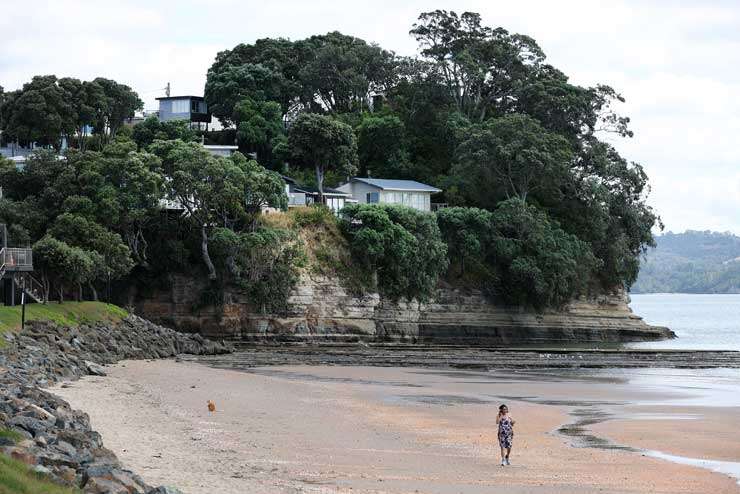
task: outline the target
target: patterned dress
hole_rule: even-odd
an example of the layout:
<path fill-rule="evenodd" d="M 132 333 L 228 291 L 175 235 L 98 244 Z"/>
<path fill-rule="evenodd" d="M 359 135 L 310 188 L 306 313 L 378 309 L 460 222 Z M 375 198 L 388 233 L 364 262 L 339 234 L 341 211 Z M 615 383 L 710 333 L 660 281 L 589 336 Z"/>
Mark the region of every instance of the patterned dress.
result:
<path fill-rule="evenodd" d="M 498 438 L 500 447 L 508 449 L 512 447 L 513 435 L 513 430 L 512 421 L 509 416 L 504 416 L 499 420 L 498 429 Z"/>

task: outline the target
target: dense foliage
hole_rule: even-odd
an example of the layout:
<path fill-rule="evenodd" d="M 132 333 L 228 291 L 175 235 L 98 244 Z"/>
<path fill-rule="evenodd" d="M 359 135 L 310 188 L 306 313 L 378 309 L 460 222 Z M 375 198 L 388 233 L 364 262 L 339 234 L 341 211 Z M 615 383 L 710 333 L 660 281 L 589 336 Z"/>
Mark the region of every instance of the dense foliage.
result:
<path fill-rule="evenodd" d="M 731 234 L 705 231 L 688 231 L 678 234 L 670 232 L 656 237 L 656 248 L 648 251 L 639 276 L 632 288 L 632 293 L 740 293 L 740 237 Z"/>
<path fill-rule="evenodd" d="M 434 215 L 401 206 L 355 204 L 344 207 L 342 229 L 348 237 L 351 249 L 359 268 L 377 275 L 377 288 L 381 293 L 396 299 L 403 297 L 424 299 L 430 296 L 439 278 L 447 268 L 447 247 L 442 240 Z"/>
<path fill-rule="evenodd" d="M 142 108 L 143 104 L 136 93 L 127 86 L 105 78 L 97 78 L 92 81 L 82 81 L 68 77 L 59 79 L 52 75 L 35 77 L 18 90 L 6 93 L 0 101 L 0 127 L 3 131 L 3 140 L 17 140 L 25 144 L 34 142 L 50 145 L 58 149 L 61 145 L 62 137 L 69 143 L 77 142 L 79 149 L 85 149 L 89 134 L 94 134 L 100 138 L 98 142 L 104 143 L 114 137 L 126 119 L 134 116 L 134 112 Z"/>
<path fill-rule="evenodd" d="M 510 270 L 531 264 L 531 255 L 519 250 L 498 259 L 484 251 L 492 246 L 492 229 L 482 228 L 483 217 L 498 210 L 505 201 L 520 200 L 527 219 L 569 256 L 561 266 L 539 267 L 562 284 L 557 294 L 538 281 L 517 298 L 538 306 L 555 304 L 588 288 L 630 286 L 637 277 L 640 256 L 653 242 L 651 230 L 660 223 L 655 213 L 646 205 L 647 178 L 641 166 L 623 159 L 614 147 L 600 140 L 604 132 L 630 138 L 629 118 L 619 115 L 614 108 L 624 99 L 610 86 L 581 87 L 570 83 L 567 76 L 547 62 L 546 55 L 532 37 L 484 25 L 478 13 L 438 10 L 421 14 L 409 33 L 419 42 L 419 58 L 402 58 L 358 39 L 334 33 L 302 40 L 264 39 L 219 53 L 209 72 L 205 95 L 214 112 L 241 131 L 243 145 L 264 155 L 263 165 L 283 169 L 283 161 L 293 170 L 321 166 L 312 182 L 333 185 L 352 172 L 350 138 L 332 142 L 327 136 L 336 136 L 338 120 L 353 128 L 357 152 L 357 169 L 361 175 L 419 180 L 445 189 L 438 201 L 474 210 L 440 214 L 440 225 L 450 245 L 450 275 L 462 278 L 476 276 L 481 280 L 506 278 L 508 283 L 525 283 Z M 570 259 L 591 258 L 585 265 L 590 272 L 572 273 Z M 500 213 L 498 221 L 523 221 L 521 217 Z M 473 222 L 459 235 L 451 230 L 468 220 Z M 269 112 L 261 110 L 267 102 L 274 102 Z M 278 106 L 284 128 L 278 126 Z M 550 262 L 535 254 L 539 262 Z"/>
<path fill-rule="evenodd" d="M 146 151 L 138 151 L 136 143 L 121 134 L 101 151 L 69 151 L 62 157 L 51 151 L 39 151 L 30 156 L 26 165 L 20 169 L 7 160 L 0 167 L 0 182 L 5 192 L 0 202 L 0 220 L 9 226 L 9 246 L 33 245 L 35 262 L 47 300 L 53 291 L 60 300 L 74 287 L 77 298 L 84 298 L 83 287 L 96 299 L 99 289 L 134 272 L 134 278 L 145 284 L 149 279 L 165 277 L 173 271 L 193 271 L 191 265 L 201 262 L 212 281 L 219 277 L 208 250 L 209 241 L 217 231 L 228 230 L 247 239 L 255 227 L 256 218 L 263 207 L 285 208 L 287 203 L 282 178 L 237 153 L 228 158 L 213 156 L 198 144 L 179 140 L 155 140 Z M 273 236 L 264 241 L 247 243 L 255 251 L 264 251 L 269 240 L 278 252 L 276 262 L 292 266 L 292 256 L 284 254 L 283 239 Z M 228 281 L 239 284 L 241 280 L 237 271 Z M 263 273 L 256 278 L 268 279 L 279 274 Z M 256 295 L 279 301 L 274 293 Z M 254 267 L 243 271 L 253 277 Z M 143 122 L 148 129 L 153 122 Z M 250 249 L 241 250 L 247 257 Z M 221 272 L 222 282 L 228 273 Z"/>

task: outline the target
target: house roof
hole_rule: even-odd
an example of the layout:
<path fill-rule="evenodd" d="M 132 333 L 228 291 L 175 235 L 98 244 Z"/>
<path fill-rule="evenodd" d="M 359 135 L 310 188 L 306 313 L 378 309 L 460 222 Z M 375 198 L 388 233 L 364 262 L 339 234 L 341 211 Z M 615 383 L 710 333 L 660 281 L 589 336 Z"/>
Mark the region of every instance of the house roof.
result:
<path fill-rule="evenodd" d="M 307 186 L 297 183 L 295 179 L 284 175 L 282 175 L 283 180 L 287 183 L 292 184 L 296 190 L 301 192 L 318 195 L 318 189 L 315 187 Z M 350 196 L 348 193 L 331 188 L 327 187 L 323 187 L 323 195 Z"/>
<path fill-rule="evenodd" d="M 424 192 L 434 193 L 441 192 L 441 189 L 415 181 L 409 180 L 384 179 L 355 177 L 351 180 L 362 182 L 374 186 L 383 190 L 405 191 Z"/>
<path fill-rule="evenodd" d="M 157 97 L 154 99 L 159 100 L 166 100 L 185 99 L 193 99 L 201 101 L 205 100 L 203 96 L 187 95 L 183 95 L 181 96 L 173 96 Z"/>

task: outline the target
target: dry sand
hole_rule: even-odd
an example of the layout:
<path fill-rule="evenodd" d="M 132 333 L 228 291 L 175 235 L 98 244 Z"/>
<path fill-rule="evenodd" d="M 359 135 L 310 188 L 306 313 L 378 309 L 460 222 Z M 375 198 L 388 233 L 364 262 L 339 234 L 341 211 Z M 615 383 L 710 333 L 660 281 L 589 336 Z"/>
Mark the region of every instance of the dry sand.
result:
<path fill-rule="evenodd" d="M 562 381 L 545 376 L 525 379 L 514 376 L 402 368 L 352 367 L 270 367 L 247 372 L 213 369 L 196 363 L 165 361 L 129 361 L 109 368 L 109 377 L 90 377 L 54 391 L 90 415 L 93 427 L 101 433 L 107 447 L 151 484 L 175 484 L 187 494 L 210 493 L 422 493 L 739 493 L 740 487 L 734 479 L 708 470 L 650 458 L 634 452 L 572 447 L 564 437 L 554 432 L 561 424 L 574 421 L 568 412 L 603 401 L 634 401 L 657 392 L 637 389 L 620 380 Z M 609 422 L 595 426 L 619 442 L 669 451 L 726 458 L 736 454 L 739 435 L 736 419 L 721 410 L 694 410 L 686 413 L 713 415 L 709 429 L 696 420 L 688 430 L 685 421 Z M 506 399 L 517 422 L 511 467 L 500 467 L 494 420 L 498 402 Z M 684 449 L 693 435 L 706 434 L 713 438 L 692 449 Z M 209 414 L 205 401 L 214 400 L 218 411 Z M 584 403 L 566 403 L 575 396 Z"/>

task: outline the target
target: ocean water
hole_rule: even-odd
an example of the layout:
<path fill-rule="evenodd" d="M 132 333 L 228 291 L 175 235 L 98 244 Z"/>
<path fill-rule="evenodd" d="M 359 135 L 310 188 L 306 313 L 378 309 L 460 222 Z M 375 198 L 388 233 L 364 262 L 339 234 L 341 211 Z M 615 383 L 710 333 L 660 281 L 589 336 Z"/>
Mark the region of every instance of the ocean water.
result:
<path fill-rule="evenodd" d="M 633 294 L 630 305 L 634 313 L 642 317 L 649 324 L 667 326 L 677 334 L 678 338 L 666 341 L 637 343 L 628 345 L 633 348 L 718 350 L 740 350 L 740 294 Z"/>

